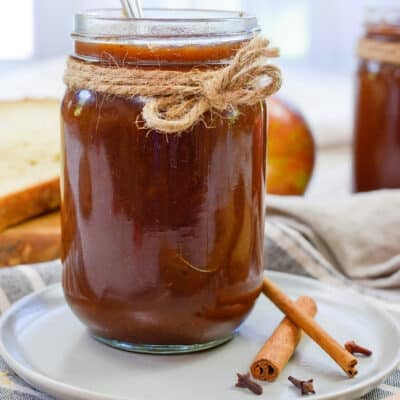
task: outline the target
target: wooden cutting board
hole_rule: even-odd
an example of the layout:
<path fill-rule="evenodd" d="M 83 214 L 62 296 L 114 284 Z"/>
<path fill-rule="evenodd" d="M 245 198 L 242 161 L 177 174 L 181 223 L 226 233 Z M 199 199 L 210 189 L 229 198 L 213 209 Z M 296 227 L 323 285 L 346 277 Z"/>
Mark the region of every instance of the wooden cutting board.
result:
<path fill-rule="evenodd" d="M 33 219 L 0 232 L 0 267 L 47 261 L 60 257 L 61 238 L 60 217 L 59 212 L 54 212 Z"/>

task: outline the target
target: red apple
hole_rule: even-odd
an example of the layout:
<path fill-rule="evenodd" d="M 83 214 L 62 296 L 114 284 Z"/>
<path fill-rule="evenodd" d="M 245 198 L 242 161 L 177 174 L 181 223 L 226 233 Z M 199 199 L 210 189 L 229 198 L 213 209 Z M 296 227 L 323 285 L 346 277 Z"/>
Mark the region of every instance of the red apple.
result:
<path fill-rule="evenodd" d="M 306 190 L 314 169 L 315 153 L 315 145 L 311 131 L 306 121 L 300 112 L 287 102 L 277 97 L 273 97 L 268 100 L 269 129 L 268 132 L 268 148 L 267 152 L 268 156 L 267 169 L 267 192 L 272 194 L 285 195 L 303 195 Z"/>

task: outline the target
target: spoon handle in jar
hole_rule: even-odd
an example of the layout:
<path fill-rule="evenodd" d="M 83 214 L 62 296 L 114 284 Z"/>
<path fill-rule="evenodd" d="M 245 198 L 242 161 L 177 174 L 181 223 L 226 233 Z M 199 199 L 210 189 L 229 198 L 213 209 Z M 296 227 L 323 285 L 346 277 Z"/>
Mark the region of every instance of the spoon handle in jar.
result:
<path fill-rule="evenodd" d="M 140 0 L 121 0 L 121 3 L 123 10 L 127 17 L 132 18 L 141 18 L 143 17 L 143 13 L 141 3 L 140 5 Z"/>
<path fill-rule="evenodd" d="M 138 18 L 143 18 L 143 8 L 141 4 L 141 0 L 133 0 L 136 5 L 136 7 Z"/>

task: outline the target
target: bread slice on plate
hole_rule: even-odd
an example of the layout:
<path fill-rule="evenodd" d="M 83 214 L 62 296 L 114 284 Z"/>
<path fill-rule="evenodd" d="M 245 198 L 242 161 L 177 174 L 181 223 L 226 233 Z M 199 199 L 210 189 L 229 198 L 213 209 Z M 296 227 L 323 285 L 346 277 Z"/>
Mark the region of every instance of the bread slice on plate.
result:
<path fill-rule="evenodd" d="M 60 144 L 59 99 L 24 99 L 15 101 L 0 102 L 0 232 L 6 228 L 32 217 L 57 208 L 60 204 L 59 176 L 60 172 Z"/>
<path fill-rule="evenodd" d="M 53 212 L 30 220 L 0 232 L 0 267 L 17 265 L 18 264 L 27 264 L 52 260 L 60 257 L 61 247 L 61 239 L 60 216 L 59 212 Z"/>

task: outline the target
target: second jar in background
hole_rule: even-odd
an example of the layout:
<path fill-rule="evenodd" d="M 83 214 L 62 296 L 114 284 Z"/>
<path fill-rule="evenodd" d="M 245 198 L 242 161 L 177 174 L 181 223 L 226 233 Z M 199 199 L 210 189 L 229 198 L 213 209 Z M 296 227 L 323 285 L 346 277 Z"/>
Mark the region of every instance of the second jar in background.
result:
<path fill-rule="evenodd" d="M 367 14 L 366 33 L 360 44 L 359 51 L 360 61 L 357 84 L 357 98 L 354 143 L 354 154 L 353 177 L 354 191 L 358 192 L 392 188 L 400 188 L 400 10 L 379 9 L 377 10 L 369 10 Z"/>

